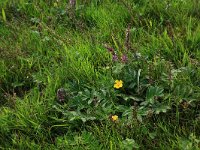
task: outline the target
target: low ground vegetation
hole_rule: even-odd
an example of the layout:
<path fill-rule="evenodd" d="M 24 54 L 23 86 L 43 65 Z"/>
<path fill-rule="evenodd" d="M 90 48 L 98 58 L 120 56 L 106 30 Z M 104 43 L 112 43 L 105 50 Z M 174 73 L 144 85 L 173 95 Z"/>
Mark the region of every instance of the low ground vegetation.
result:
<path fill-rule="evenodd" d="M 200 0 L 170 0 L 166 1 L 154 0 L 91 0 L 87 1 L 77 0 L 75 7 L 64 0 L 52 1 L 34 1 L 22 0 L 10 1 L 0 1 L 1 14 L 0 19 L 0 149 L 109 149 L 113 150 L 122 149 L 128 150 L 137 149 L 177 149 L 194 150 L 200 149 L 200 12 Z"/>

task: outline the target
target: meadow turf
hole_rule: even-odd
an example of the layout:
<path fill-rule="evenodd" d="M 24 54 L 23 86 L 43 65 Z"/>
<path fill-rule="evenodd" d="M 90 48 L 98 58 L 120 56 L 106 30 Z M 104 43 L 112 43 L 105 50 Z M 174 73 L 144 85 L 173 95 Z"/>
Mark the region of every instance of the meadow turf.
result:
<path fill-rule="evenodd" d="M 89 149 L 94 150 L 103 149 L 107 150 L 158 149 L 196 150 L 200 149 L 200 0 L 194 0 L 77 0 L 76 5 L 70 5 L 67 0 L 42 0 L 38 1 L 20 0 L 0 0 L 0 149 Z"/>

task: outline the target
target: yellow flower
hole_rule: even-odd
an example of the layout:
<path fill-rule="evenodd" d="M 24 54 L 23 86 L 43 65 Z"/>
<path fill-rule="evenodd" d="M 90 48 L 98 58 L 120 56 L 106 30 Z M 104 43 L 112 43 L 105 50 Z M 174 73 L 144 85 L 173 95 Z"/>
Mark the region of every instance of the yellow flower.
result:
<path fill-rule="evenodd" d="M 118 120 L 118 116 L 117 115 L 113 115 L 112 117 L 111 115 L 111 120 L 113 121 L 117 121 Z"/>
<path fill-rule="evenodd" d="M 118 89 L 122 87 L 123 85 L 123 81 L 121 80 L 116 80 L 114 86 L 114 88 Z"/>

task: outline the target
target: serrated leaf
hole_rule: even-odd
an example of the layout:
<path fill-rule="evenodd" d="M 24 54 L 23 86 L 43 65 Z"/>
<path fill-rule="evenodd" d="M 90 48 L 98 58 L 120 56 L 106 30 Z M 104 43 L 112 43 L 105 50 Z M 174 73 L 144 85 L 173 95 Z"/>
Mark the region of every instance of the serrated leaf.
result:
<path fill-rule="evenodd" d="M 128 99 L 139 102 L 143 101 L 143 99 L 141 98 L 136 97 L 132 96 L 128 96 L 127 99 Z"/>
<path fill-rule="evenodd" d="M 85 123 L 87 121 L 91 120 L 95 120 L 97 118 L 95 117 L 90 117 L 82 116 L 80 119 Z"/>
<path fill-rule="evenodd" d="M 118 94 L 116 95 L 122 98 L 126 101 L 131 100 L 139 102 L 143 101 L 143 99 L 138 97 L 136 97 L 129 95 L 128 96 L 124 94 Z"/>
<path fill-rule="evenodd" d="M 89 105 L 93 102 L 93 98 L 91 98 L 90 100 L 89 98 L 88 105 Z"/>
<path fill-rule="evenodd" d="M 156 132 L 151 132 L 153 133 L 149 133 L 149 137 L 152 139 L 156 139 L 155 138 L 157 134 Z"/>
<path fill-rule="evenodd" d="M 141 116 L 146 116 L 148 113 L 149 109 L 142 106 L 143 107 L 141 107 L 137 110 L 137 114 Z"/>
<path fill-rule="evenodd" d="M 124 116 L 128 116 L 133 114 L 133 107 L 130 107 L 130 108 L 124 111 L 122 115 L 124 118 Z"/>
<path fill-rule="evenodd" d="M 123 149 L 130 150 L 135 149 L 133 148 L 137 149 L 141 147 L 136 143 L 134 139 L 129 139 L 127 138 L 126 140 L 122 141 L 123 146 L 122 144 Z"/>
<path fill-rule="evenodd" d="M 159 96 L 160 97 L 164 95 L 163 93 L 164 89 L 160 87 L 156 87 L 150 86 L 147 91 L 146 98 L 147 101 L 151 104 L 153 104 L 155 102 L 154 98 L 155 96 Z"/>
<path fill-rule="evenodd" d="M 137 120 L 142 123 L 143 121 L 142 116 L 141 115 L 137 115 Z"/>
<path fill-rule="evenodd" d="M 159 106 L 158 106 L 155 108 L 154 109 L 156 114 L 159 114 L 161 112 L 166 113 L 169 108 L 170 110 L 170 107 L 169 106 L 161 105 Z"/>
<path fill-rule="evenodd" d="M 120 63 L 117 63 L 119 64 L 115 64 L 117 65 L 112 68 L 113 72 L 113 74 L 117 74 L 121 73 L 123 68 L 124 68 L 125 65 Z"/>
<path fill-rule="evenodd" d="M 130 83 L 131 84 L 127 87 L 131 89 L 135 88 L 136 84 L 137 83 L 132 83 L 134 82 Z"/>

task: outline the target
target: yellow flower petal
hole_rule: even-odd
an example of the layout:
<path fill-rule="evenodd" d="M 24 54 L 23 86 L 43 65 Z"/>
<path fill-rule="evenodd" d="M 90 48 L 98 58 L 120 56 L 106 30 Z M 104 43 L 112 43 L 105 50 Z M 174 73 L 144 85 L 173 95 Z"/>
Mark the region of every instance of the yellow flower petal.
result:
<path fill-rule="evenodd" d="M 112 121 L 117 121 L 118 120 L 118 116 L 116 115 L 114 115 L 111 117 Z"/>
<path fill-rule="evenodd" d="M 123 85 L 123 81 L 121 80 L 116 80 L 114 86 L 114 88 L 118 89 L 122 87 Z"/>

